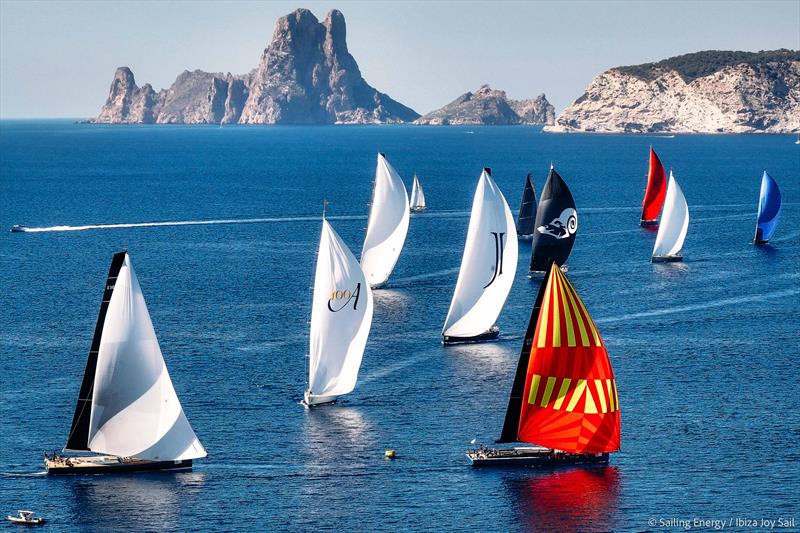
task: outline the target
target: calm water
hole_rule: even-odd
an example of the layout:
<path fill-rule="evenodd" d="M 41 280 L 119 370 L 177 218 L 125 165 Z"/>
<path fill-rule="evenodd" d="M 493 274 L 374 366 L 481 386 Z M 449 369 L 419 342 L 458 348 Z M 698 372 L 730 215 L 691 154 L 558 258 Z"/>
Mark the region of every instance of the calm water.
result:
<path fill-rule="evenodd" d="M 251 223 L 111 228 L 0 235 L 0 513 L 30 507 L 50 519 L 52 531 L 166 531 L 242 529 L 231 517 L 245 517 L 250 530 L 645 530 L 649 519 L 795 518 L 800 529 L 800 419 L 797 388 L 800 297 L 800 151 L 790 136 L 617 136 L 543 135 L 533 128 L 316 127 L 99 127 L 56 122 L 3 122 L 0 131 L 0 231 L 16 223 L 39 227 L 255 218 Z M 490 165 L 512 208 L 517 209 L 526 171 L 533 170 L 539 193 L 551 159 L 572 188 L 581 218 L 569 276 L 604 335 L 616 374 L 622 408 L 622 451 L 603 469 L 489 471 L 470 468 L 463 452 L 473 438 L 490 443 L 499 433 L 521 340 L 538 286 L 525 276 L 530 244 L 521 243 L 518 277 L 499 322 L 501 342 L 443 349 L 439 336 L 457 275 L 472 196 L 481 167 Z M 191 473 L 51 478 L 42 475 L 41 451 L 60 448 L 65 443 L 111 255 L 125 246 L 131 253 L 173 380 L 188 417 L 210 454 Z M 414 170 L 421 178 L 431 211 L 412 218 L 407 241 L 388 289 L 375 292 L 375 317 L 356 390 L 337 405 L 308 411 L 302 408 L 311 281 L 323 198 L 328 198 L 331 222 L 358 256 L 363 238 L 375 159 L 381 149 L 409 184 Z M 650 143 L 675 172 L 691 207 L 684 263 L 653 266 L 649 261 L 655 235 L 637 226 Z M 780 182 L 784 199 L 782 221 L 772 247 L 751 246 L 761 172 L 765 167 Z M 384 461 L 386 448 L 397 449 L 399 460 Z"/>

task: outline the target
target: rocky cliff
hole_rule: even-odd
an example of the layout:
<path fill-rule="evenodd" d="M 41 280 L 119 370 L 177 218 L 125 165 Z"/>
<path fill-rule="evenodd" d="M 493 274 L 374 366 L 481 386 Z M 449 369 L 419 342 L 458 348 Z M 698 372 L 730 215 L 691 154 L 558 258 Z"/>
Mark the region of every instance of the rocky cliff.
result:
<path fill-rule="evenodd" d="M 516 101 L 508 98 L 504 91 L 490 89 L 490 85 L 483 85 L 474 92 L 467 92 L 448 104 L 417 119 L 414 123 L 426 125 L 505 125 L 528 124 L 552 124 L 554 120 L 554 109 L 543 94 L 534 99 Z"/>
<path fill-rule="evenodd" d="M 299 9 L 277 21 L 272 41 L 264 51 L 257 69 L 243 75 L 183 71 L 170 88 L 156 93 L 148 83 L 139 89 L 130 68 L 118 67 L 111 86 L 109 96 L 99 115 L 90 121 L 98 123 L 267 124 L 297 124 L 390 123 L 412 121 L 420 115 L 371 87 L 364 79 L 355 60 L 347 50 L 345 21 L 341 12 L 333 9 L 322 23 L 307 9 Z"/>
<path fill-rule="evenodd" d="M 649 132 L 746 133 L 759 132 L 776 133 L 800 131 L 800 51 L 779 50 L 759 53 L 711 51 L 674 57 L 655 63 L 610 69 L 596 77 L 582 95 L 558 117 L 554 125 L 545 127 L 546 132 Z"/>

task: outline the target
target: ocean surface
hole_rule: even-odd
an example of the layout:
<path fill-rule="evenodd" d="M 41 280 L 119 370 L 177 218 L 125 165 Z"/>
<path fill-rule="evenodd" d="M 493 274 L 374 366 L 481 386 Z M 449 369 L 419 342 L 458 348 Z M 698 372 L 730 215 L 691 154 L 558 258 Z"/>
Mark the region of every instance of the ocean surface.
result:
<path fill-rule="evenodd" d="M 31 508 L 50 520 L 44 531 L 541 531 L 682 529 L 705 529 L 692 520 L 794 520 L 800 530 L 800 416 L 798 394 L 800 307 L 800 148 L 789 135 L 678 136 L 550 135 L 529 127 L 270 127 L 92 126 L 60 121 L 4 121 L 0 131 L 0 513 Z M 518 208 L 526 172 L 533 171 L 539 195 L 551 160 L 572 189 L 581 219 L 568 275 L 601 330 L 615 370 L 622 412 L 622 448 L 605 468 L 483 470 L 470 467 L 464 453 L 472 439 L 491 444 L 499 434 L 522 339 L 539 284 L 526 276 L 531 244 L 521 241 L 517 277 L 499 322 L 500 342 L 444 348 L 439 337 L 457 277 L 474 189 L 482 167 L 490 166 L 513 211 Z M 178 395 L 193 427 L 210 454 L 189 473 L 47 478 L 43 473 L 42 451 L 60 449 L 66 440 L 112 253 L 124 248 L 131 254 Z M 357 387 L 336 405 L 308 410 L 299 405 L 306 383 L 307 336 L 313 273 L 323 199 L 327 199 L 329 220 L 358 257 L 362 247 L 377 151 L 383 151 L 409 186 L 415 171 L 423 184 L 430 211 L 412 217 L 405 247 L 387 289 L 375 291 L 375 315 Z M 682 264 L 650 264 L 655 234 L 637 226 L 650 144 L 674 172 L 690 205 L 691 220 Z M 770 246 L 752 246 L 761 174 L 765 167 L 781 186 L 784 213 Z M 13 223 L 42 229 L 38 232 L 9 233 Z M 397 461 L 383 459 L 387 448 L 397 449 Z"/>

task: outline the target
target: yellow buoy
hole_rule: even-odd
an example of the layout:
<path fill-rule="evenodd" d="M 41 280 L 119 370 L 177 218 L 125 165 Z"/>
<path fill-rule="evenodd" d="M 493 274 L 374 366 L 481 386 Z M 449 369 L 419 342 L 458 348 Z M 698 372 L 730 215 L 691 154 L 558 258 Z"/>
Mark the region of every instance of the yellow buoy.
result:
<path fill-rule="evenodd" d="M 396 458 L 396 454 L 395 450 L 389 449 L 385 451 L 385 458 L 390 459 L 394 459 Z"/>

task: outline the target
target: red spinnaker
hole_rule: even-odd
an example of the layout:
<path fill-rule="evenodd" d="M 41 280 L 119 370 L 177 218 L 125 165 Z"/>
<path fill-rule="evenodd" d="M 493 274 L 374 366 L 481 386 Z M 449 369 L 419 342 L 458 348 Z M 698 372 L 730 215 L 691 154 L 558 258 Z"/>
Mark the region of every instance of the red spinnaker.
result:
<path fill-rule="evenodd" d="M 545 291 L 532 343 L 524 390 L 518 433 L 519 440 L 573 453 L 603 453 L 617 451 L 620 446 L 620 421 L 619 402 L 613 372 L 606 349 L 594 323 L 576 292 L 557 265 L 553 264 L 547 277 Z"/>
<path fill-rule="evenodd" d="M 656 221 L 663 206 L 666 192 L 666 176 L 664 168 L 659 158 L 651 146 L 650 153 L 648 179 L 647 186 L 643 202 L 641 222 L 647 222 L 652 223 Z"/>

